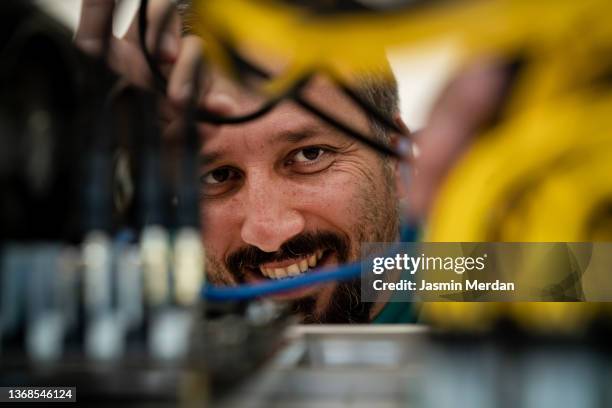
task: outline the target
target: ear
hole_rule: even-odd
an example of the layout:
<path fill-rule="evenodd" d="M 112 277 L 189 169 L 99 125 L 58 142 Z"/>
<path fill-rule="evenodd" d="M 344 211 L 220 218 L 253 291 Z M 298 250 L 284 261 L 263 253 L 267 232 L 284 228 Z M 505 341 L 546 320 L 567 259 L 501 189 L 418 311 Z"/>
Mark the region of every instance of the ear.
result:
<path fill-rule="evenodd" d="M 403 136 L 408 134 L 409 138 L 393 133 L 391 139 L 391 145 L 395 150 L 403 153 L 405 157 L 401 160 L 395 160 L 394 165 L 394 175 L 396 186 L 397 197 L 403 207 L 407 201 L 409 176 L 412 169 L 408 166 L 412 166 L 413 152 L 413 139 L 410 131 L 398 112 L 393 115 L 393 123 L 403 132 Z"/>

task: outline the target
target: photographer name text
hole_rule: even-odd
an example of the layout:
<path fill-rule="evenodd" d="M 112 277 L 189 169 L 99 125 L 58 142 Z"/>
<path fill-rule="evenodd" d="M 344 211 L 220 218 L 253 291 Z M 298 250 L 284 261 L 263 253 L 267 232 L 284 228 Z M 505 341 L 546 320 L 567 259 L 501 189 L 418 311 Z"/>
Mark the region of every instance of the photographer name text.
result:
<path fill-rule="evenodd" d="M 487 254 L 477 257 L 456 256 L 452 257 L 426 256 L 422 254 L 418 256 L 411 256 L 407 254 L 397 254 L 392 257 L 377 257 L 372 260 L 372 273 L 379 275 L 390 272 L 407 272 L 414 276 L 417 272 L 433 271 L 440 272 L 452 272 L 460 276 L 467 271 L 482 271 L 486 269 L 486 262 Z M 422 279 L 418 282 L 411 279 L 401 279 L 397 281 L 387 282 L 382 279 L 376 279 L 372 283 L 374 291 L 515 291 L 515 283 L 501 281 L 497 279 L 493 281 L 485 281 L 474 279 L 467 279 L 460 281 L 451 280 L 445 281 L 433 281 Z"/>

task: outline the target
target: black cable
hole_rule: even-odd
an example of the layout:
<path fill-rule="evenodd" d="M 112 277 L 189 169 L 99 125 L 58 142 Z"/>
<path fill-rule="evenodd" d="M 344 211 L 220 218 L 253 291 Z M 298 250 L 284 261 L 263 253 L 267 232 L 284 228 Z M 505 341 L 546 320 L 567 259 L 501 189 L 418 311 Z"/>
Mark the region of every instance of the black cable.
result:
<path fill-rule="evenodd" d="M 88 147 L 87 158 L 84 162 L 86 182 L 84 184 L 84 197 L 85 208 L 83 221 L 84 231 L 100 230 L 109 232 L 112 227 L 112 205 L 113 201 L 112 186 L 112 151 L 114 143 L 113 137 L 115 133 L 115 116 L 112 111 L 112 106 L 101 101 L 96 101 L 97 106 L 90 119 L 92 136 Z"/>
<path fill-rule="evenodd" d="M 192 93 L 189 97 L 187 106 L 184 113 L 183 124 L 183 145 L 180 171 L 177 190 L 178 206 L 176 214 L 178 227 L 193 227 L 198 228 L 200 223 L 199 212 L 199 202 L 198 179 L 197 175 L 198 169 L 198 157 L 200 149 L 199 137 L 195 120 L 198 103 L 198 97 L 201 88 L 200 71 L 203 65 L 203 59 L 199 58 L 193 69 Z"/>
<path fill-rule="evenodd" d="M 153 75 L 154 85 L 157 90 L 165 94 L 167 87 L 167 81 L 166 79 L 160 70 L 152 54 L 150 53 L 146 44 L 146 34 L 148 27 L 148 20 L 147 16 L 148 4 L 148 0 L 141 0 L 140 6 L 138 12 L 139 36 L 139 43 L 148 66 Z M 165 15 L 161 22 L 166 24 L 160 27 L 160 33 L 166 30 L 166 26 L 171 19 Z M 157 37 L 158 43 L 155 47 L 156 54 L 159 51 L 161 35 Z M 173 10 L 170 6 L 166 11 L 166 14 L 170 15 Z"/>
<path fill-rule="evenodd" d="M 253 112 L 244 115 L 231 117 L 221 116 L 205 109 L 197 109 L 195 117 L 200 121 L 211 123 L 216 125 L 245 123 L 256 119 L 268 113 L 284 99 L 292 99 L 303 108 L 321 119 L 321 120 L 381 153 L 402 160 L 402 155 L 379 141 L 370 138 L 356 130 L 346 125 L 319 109 L 300 95 L 302 89 L 309 80 L 310 74 L 299 81 L 285 93 L 267 102 L 260 108 Z M 157 66 L 155 58 L 151 55 L 146 45 L 147 18 L 146 13 L 148 5 L 148 0 L 141 0 L 139 11 L 139 28 L 140 46 L 147 62 L 155 78 L 156 87 L 165 94 L 167 86 L 167 81 Z M 347 86 L 341 84 L 335 76 L 331 76 L 336 84 L 340 84 L 340 89 L 364 111 L 385 126 L 401 135 L 405 135 L 391 120 L 379 112 Z M 265 79 L 270 79 L 271 75 L 264 70 L 243 58 L 227 44 L 223 44 L 226 50 L 236 65 L 242 72 L 246 71 Z M 170 21 L 169 13 L 173 12 L 173 7 L 168 7 L 159 29 L 162 33 Z M 155 50 L 159 50 L 160 35 L 158 33 Z"/>
<path fill-rule="evenodd" d="M 109 54 L 111 50 L 111 46 L 113 37 L 113 20 L 112 16 L 115 10 L 120 4 L 121 0 L 118 0 L 113 6 L 113 10 L 110 11 L 111 15 L 109 17 L 106 21 L 104 28 L 102 39 L 102 45 L 100 51 L 99 57 L 101 61 L 108 61 Z"/>
<path fill-rule="evenodd" d="M 381 112 L 364 99 L 350 87 L 343 83 L 338 76 L 329 70 L 322 70 L 324 74 L 334 82 L 334 84 L 340 88 L 343 93 L 351 99 L 354 103 L 358 105 L 365 114 L 371 116 L 385 127 L 392 130 L 401 136 L 408 137 L 388 116 Z M 224 44 L 224 48 L 240 72 L 249 72 L 254 75 L 264 79 L 270 80 L 272 77 L 268 72 L 248 61 L 227 44 Z"/>
<path fill-rule="evenodd" d="M 321 110 L 298 94 L 293 97 L 293 100 L 299 105 L 307 111 L 313 114 L 325 122 L 353 138 L 365 144 L 369 147 L 379 152 L 393 157 L 399 160 L 403 159 L 402 155 L 384 144 L 368 137 L 353 129 Z"/>
<path fill-rule="evenodd" d="M 382 113 L 359 95 L 351 88 L 338 80 L 335 76 L 330 75 L 330 77 L 343 92 L 346 95 L 355 103 L 360 107 L 363 112 L 373 117 L 378 122 L 387 128 L 392 130 L 401 136 L 406 137 L 408 136 L 387 116 Z"/>
<path fill-rule="evenodd" d="M 298 92 L 293 94 L 292 98 L 296 103 L 328 124 L 343 132 L 357 140 L 362 142 L 372 149 L 400 160 L 403 158 L 401 154 L 375 139 L 372 139 L 358 131 L 344 124 L 330 115 L 326 113 L 307 100 Z M 382 124 L 394 130 L 401 135 L 405 135 L 400 129 L 387 118 L 375 109 L 366 101 L 349 88 L 341 84 L 335 76 L 329 75 L 342 89 L 351 90 L 347 95 L 359 105 L 366 114 L 371 114 L 376 120 L 381 119 Z M 232 59 L 237 63 L 240 70 L 245 71 L 249 71 L 255 75 L 265 79 L 270 79 L 271 75 L 260 67 L 247 60 L 234 51 L 230 51 Z"/>
<path fill-rule="evenodd" d="M 166 94 L 168 82 L 159 68 L 156 62 L 156 57 L 159 52 L 162 34 L 166 29 L 171 20 L 171 16 L 174 11 L 174 7 L 170 5 L 165 12 L 160 25 L 158 34 L 156 37 L 155 52 L 154 56 L 150 53 L 146 44 L 146 34 L 148 27 L 147 11 L 148 5 L 148 0 L 141 0 L 138 13 L 139 25 L 139 43 L 147 64 L 153 75 L 155 88 L 161 93 Z M 263 116 L 269 112 L 288 96 L 296 91 L 296 87 L 293 87 L 284 94 L 268 101 L 260 108 L 248 114 L 237 116 L 222 116 L 203 108 L 198 108 L 195 116 L 198 121 L 206 122 L 218 125 L 229 124 L 238 124 L 248 122 Z"/>

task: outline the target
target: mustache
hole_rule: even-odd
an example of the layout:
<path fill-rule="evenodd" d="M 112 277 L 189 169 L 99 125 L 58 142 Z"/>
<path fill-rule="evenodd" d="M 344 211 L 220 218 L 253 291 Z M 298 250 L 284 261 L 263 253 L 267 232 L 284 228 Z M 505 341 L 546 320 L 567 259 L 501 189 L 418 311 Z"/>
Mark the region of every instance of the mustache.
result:
<path fill-rule="evenodd" d="M 265 252 L 254 246 L 249 245 L 239 249 L 230 254 L 226 260 L 226 265 L 229 271 L 237 277 L 240 277 L 244 275 L 243 269 L 246 267 L 256 269 L 263 263 L 284 261 L 282 260 L 304 257 L 312 254 L 319 250 L 325 250 L 330 249 L 336 252 L 339 262 L 344 263 L 348 260 L 349 254 L 349 243 L 347 239 L 336 233 L 324 231 L 319 231 L 315 232 L 306 232 L 298 235 L 292 238 L 283 244 L 277 252 Z"/>

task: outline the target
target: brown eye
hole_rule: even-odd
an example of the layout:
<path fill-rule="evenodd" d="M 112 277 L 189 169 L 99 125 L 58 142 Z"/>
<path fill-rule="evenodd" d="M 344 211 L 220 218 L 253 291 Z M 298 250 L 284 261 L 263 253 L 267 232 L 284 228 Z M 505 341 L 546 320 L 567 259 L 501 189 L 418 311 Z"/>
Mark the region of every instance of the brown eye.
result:
<path fill-rule="evenodd" d="M 332 165 L 337 154 L 333 149 L 325 146 L 307 146 L 293 151 L 285 162 L 294 173 L 299 174 L 316 174 L 328 168 Z"/>
<path fill-rule="evenodd" d="M 221 196 L 235 189 L 240 185 L 242 178 L 242 173 L 237 169 L 230 167 L 220 167 L 203 174 L 200 178 L 201 196 L 211 198 Z"/>
<path fill-rule="evenodd" d="M 229 168 L 220 168 L 209 172 L 202 176 L 201 180 L 204 184 L 209 185 L 213 185 L 223 183 L 231 179 L 234 175 L 234 171 Z"/>
<path fill-rule="evenodd" d="M 305 163 L 314 161 L 320 158 L 324 151 L 322 148 L 316 147 L 310 147 L 302 149 L 296 153 L 295 157 L 295 161 L 299 163 Z"/>

